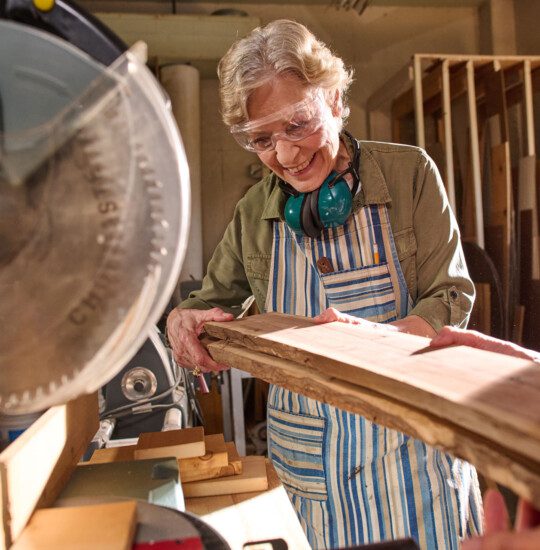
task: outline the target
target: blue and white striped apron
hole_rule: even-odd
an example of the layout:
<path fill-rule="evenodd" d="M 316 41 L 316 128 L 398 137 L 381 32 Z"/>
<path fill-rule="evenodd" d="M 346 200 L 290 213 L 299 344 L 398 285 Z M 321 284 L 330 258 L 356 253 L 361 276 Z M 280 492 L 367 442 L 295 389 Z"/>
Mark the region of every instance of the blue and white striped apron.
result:
<path fill-rule="evenodd" d="M 421 547 L 435 550 L 458 549 L 460 539 L 480 531 L 482 508 L 476 473 L 473 467 L 399 432 L 379 426 L 359 416 L 276 386 L 271 386 L 268 401 L 268 439 L 270 455 L 313 548 L 334 548 L 412 536 Z M 407 315 L 411 302 L 398 258 L 385 205 L 370 205 L 351 215 L 342 227 L 327 229 L 316 239 L 297 235 L 282 221 L 274 221 L 274 242 L 266 310 L 312 317 L 329 307 L 376 322 L 390 322 Z"/>

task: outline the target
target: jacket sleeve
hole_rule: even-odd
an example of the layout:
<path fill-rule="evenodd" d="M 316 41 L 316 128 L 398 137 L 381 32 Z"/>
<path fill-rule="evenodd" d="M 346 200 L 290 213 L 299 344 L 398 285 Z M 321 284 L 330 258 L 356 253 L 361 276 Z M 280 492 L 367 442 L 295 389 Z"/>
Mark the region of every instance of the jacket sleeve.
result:
<path fill-rule="evenodd" d="M 459 230 L 456 219 L 449 205 L 445 190 L 438 170 L 432 159 L 422 152 L 417 167 L 417 175 L 413 189 L 413 226 L 417 244 L 416 266 L 417 278 L 417 297 L 413 309 L 408 313 L 420 316 L 438 332 L 444 325 L 466 326 L 474 300 L 474 286 L 469 276 L 462 249 Z"/>
<path fill-rule="evenodd" d="M 209 309 L 213 307 L 218 307 L 237 316 L 242 312 L 242 303 L 253 294 L 246 275 L 243 261 L 242 246 L 241 200 L 235 209 L 232 221 L 230 222 L 207 267 L 207 272 L 203 280 L 201 289 L 191 293 L 189 297 L 180 304 L 179 308 L 190 309 Z"/>

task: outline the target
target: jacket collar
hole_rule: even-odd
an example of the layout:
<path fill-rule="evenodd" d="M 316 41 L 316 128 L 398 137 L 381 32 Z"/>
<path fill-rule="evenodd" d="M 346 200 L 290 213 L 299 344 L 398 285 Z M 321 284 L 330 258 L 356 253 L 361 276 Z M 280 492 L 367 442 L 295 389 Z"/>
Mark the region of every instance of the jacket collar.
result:
<path fill-rule="evenodd" d="M 391 199 L 386 182 L 378 163 L 374 158 L 367 145 L 357 139 L 357 143 L 360 148 L 360 188 L 353 200 L 353 212 L 367 205 L 374 204 L 386 204 L 391 203 Z M 286 200 L 285 196 L 278 185 L 279 178 L 273 172 L 271 175 L 273 188 L 265 204 L 261 219 L 279 219 L 283 220 L 283 211 Z M 353 145 L 348 137 L 344 133 L 340 136 L 345 142 L 348 152 L 352 157 L 353 151 Z"/>

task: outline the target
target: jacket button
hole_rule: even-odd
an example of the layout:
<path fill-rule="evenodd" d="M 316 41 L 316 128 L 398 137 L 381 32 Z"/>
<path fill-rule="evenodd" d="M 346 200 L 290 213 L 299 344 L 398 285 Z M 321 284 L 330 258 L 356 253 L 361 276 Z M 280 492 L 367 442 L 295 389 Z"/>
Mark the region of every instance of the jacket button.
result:
<path fill-rule="evenodd" d="M 334 271 L 334 269 L 331 262 L 329 258 L 325 257 L 322 257 L 317 260 L 317 266 L 319 270 L 322 274 L 325 274 L 330 273 Z"/>

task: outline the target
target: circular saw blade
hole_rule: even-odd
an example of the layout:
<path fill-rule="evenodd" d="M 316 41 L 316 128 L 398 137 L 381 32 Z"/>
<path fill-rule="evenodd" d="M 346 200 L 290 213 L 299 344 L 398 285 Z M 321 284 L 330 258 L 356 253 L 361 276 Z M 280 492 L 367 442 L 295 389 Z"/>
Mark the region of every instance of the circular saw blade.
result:
<path fill-rule="evenodd" d="M 175 125 L 160 89 L 146 67 L 128 53 L 89 82 L 83 94 L 69 100 L 53 119 L 31 128 L 4 132 L 0 184 L 0 267 L 0 318 L 4 327 L 0 334 L 0 412 L 19 413 L 35 411 L 97 389 L 115 375 L 134 354 L 165 307 L 177 278 L 186 242 L 189 206 L 189 179 L 185 156 Z M 73 50 L 71 64 L 87 63 L 87 58 L 54 37 L 21 27 L 16 30 L 32 40 L 36 49 L 43 40 L 49 48 Z M 18 108 L 4 103 L 3 109 Z M 0 46 L 5 37 L 1 28 Z"/>

